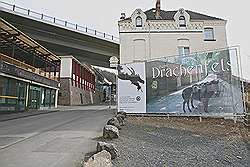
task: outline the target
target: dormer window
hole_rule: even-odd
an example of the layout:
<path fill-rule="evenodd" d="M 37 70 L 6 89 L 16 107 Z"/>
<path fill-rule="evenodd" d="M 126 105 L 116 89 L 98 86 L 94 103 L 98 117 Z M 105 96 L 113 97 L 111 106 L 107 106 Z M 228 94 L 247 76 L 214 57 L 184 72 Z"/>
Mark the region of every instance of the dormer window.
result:
<path fill-rule="evenodd" d="M 137 18 L 136 16 L 136 27 L 142 27 L 142 19 L 139 15 Z"/>
<path fill-rule="evenodd" d="M 182 27 L 186 27 L 186 21 L 184 16 L 180 16 L 179 19 L 179 26 Z"/>

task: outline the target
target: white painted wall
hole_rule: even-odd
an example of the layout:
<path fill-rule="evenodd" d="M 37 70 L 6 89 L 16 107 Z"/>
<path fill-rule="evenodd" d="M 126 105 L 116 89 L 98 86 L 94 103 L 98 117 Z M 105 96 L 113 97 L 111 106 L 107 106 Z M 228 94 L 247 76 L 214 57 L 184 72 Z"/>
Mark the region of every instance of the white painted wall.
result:
<path fill-rule="evenodd" d="M 146 55 L 146 40 L 144 39 L 137 39 L 133 40 L 133 45 L 132 43 L 133 47 L 133 58 L 135 61 L 139 61 L 143 59 L 144 59 L 144 58 Z"/>
<path fill-rule="evenodd" d="M 71 77 L 72 71 L 72 58 L 70 57 L 61 57 L 61 70 L 60 77 Z"/>
<path fill-rule="evenodd" d="M 165 33 L 120 33 L 120 53 L 121 63 L 129 63 L 135 61 L 139 56 L 140 60 L 144 60 L 157 58 L 169 56 L 178 55 L 178 46 L 184 46 L 179 43 L 179 39 L 185 39 L 189 41 L 190 52 L 196 52 L 216 49 L 223 48 L 227 47 L 226 37 L 223 31 L 223 27 L 214 27 L 215 37 L 216 41 L 204 41 L 204 36 L 203 31 L 191 32 L 185 32 L 171 33 L 173 32 Z M 133 41 L 145 41 L 144 45 L 145 49 L 141 50 L 141 52 L 133 52 L 134 48 L 138 48 L 138 47 L 142 49 L 142 43 Z M 137 53 L 139 55 L 133 55 Z"/>
<path fill-rule="evenodd" d="M 227 47 L 226 26 L 226 20 L 197 20 L 193 21 L 191 20 L 187 21 L 187 27 L 183 28 L 179 27 L 178 21 L 160 20 L 146 21 L 144 13 L 139 13 L 142 11 L 137 8 L 132 15 L 130 19 L 119 21 L 120 43 L 120 63 L 122 64 L 140 60 L 142 61 L 145 60 L 152 59 L 169 56 L 178 55 L 178 46 L 186 45 L 188 44 L 191 52 L 197 52 L 218 49 Z M 204 41 L 204 28 L 214 28 L 214 33 L 215 41 Z M 136 27 L 134 20 L 140 14 L 144 20 L 143 27 Z M 183 39 L 185 39 L 185 44 L 182 43 Z M 185 17 L 189 18 L 188 15 Z M 176 16 L 178 19 L 178 14 Z"/>

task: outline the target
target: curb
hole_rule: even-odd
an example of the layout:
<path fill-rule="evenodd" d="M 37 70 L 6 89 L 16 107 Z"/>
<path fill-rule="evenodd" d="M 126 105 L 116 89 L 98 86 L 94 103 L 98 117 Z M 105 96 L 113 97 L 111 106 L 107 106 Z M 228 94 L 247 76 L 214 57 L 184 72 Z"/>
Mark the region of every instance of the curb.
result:
<path fill-rule="evenodd" d="M 16 115 L 12 117 L 8 118 L 5 118 L 1 119 L 0 117 L 0 122 L 3 122 L 17 119 L 22 118 L 24 118 L 38 115 L 47 114 L 60 111 L 58 108 L 57 110 L 55 110 L 44 112 L 33 112 L 26 115 L 26 113 L 25 112 L 20 114 L 21 115 Z M 0 116 L 1 118 L 1 114 Z"/>
<path fill-rule="evenodd" d="M 19 113 L 5 114 L 1 115 L 0 113 L 0 122 L 4 122 L 17 119 L 22 118 L 24 118 L 38 115 L 47 114 L 55 112 L 64 111 L 64 109 L 60 108 L 57 109 L 49 111 L 43 110 L 38 111 L 34 111 L 30 112 L 30 113 L 26 111 L 26 112 Z M 73 110 L 69 110 L 72 111 L 78 111 L 78 109 L 71 109 Z M 109 109 L 112 111 L 116 111 L 116 109 Z M 105 110 L 107 109 L 103 109 L 101 110 Z M 5 117 L 7 118 L 4 118 Z"/>

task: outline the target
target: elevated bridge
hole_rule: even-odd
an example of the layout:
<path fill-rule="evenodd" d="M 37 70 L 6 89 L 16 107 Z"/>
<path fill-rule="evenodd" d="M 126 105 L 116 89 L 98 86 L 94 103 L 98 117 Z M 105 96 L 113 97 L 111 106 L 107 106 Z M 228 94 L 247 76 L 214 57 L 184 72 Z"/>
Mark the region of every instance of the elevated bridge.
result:
<path fill-rule="evenodd" d="M 63 20 L 40 13 L 27 9 L 23 8 L 0 1 L 0 16 L 7 21 L 25 33 L 30 36 L 41 44 L 54 53 L 59 56 L 66 56 L 71 55 L 75 57 L 82 62 L 86 62 L 93 65 L 101 66 L 105 67 L 109 67 L 109 58 L 113 56 L 119 57 L 119 38 L 109 34 L 101 32 L 81 26 L 80 25 Z"/>

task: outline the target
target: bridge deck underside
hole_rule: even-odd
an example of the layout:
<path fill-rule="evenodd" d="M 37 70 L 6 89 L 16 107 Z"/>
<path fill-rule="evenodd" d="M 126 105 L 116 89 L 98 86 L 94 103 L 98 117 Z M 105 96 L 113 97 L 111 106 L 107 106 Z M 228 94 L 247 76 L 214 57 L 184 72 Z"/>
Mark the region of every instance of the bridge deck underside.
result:
<path fill-rule="evenodd" d="M 79 33 L 74 31 L 52 25 L 39 21 L 17 15 L 10 13 L 1 11 L 1 17 L 22 31 L 30 36 L 51 51 L 59 56 L 70 55 L 74 56 L 82 62 L 86 62 L 90 64 L 95 65 L 106 67 L 109 67 L 109 58 L 113 56 L 119 57 L 119 44 L 104 40 L 84 34 Z"/>

